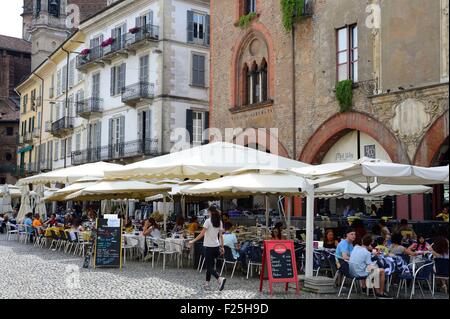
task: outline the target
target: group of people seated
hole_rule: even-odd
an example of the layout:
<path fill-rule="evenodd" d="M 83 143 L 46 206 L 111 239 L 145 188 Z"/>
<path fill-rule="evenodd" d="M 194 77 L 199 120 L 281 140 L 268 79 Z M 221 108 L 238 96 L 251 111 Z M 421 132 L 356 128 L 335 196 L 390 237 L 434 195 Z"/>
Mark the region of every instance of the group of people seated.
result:
<path fill-rule="evenodd" d="M 324 248 L 336 248 L 335 253 L 338 268 L 340 267 L 339 260 L 344 260 L 348 262 L 351 274 L 356 277 L 361 278 L 365 278 L 372 274 L 378 275 L 379 281 L 379 285 L 374 287 L 378 297 L 383 298 L 388 297 L 384 291 L 385 277 L 385 269 L 381 267 L 377 267 L 376 257 L 381 255 L 385 257 L 406 256 L 415 256 L 422 255 L 427 253 L 431 254 L 436 258 L 449 258 L 449 245 L 448 236 L 437 236 L 432 244 L 427 243 L 423 235 L 415 234 L 411 235 L 412 228 L 404 222 L 401 222 L 391 236 L 388 229 L 382 230 L 381 235 L 370 233 L 366 233 L 358 238 L 358 228 L 352 227 L 347 229 L 342 240 L 337 244 L 332 231 L 328 231 L 324 243 Z M 363 288 L 366 288 L 364 279 L 361 283 Z M 386 227 L 384 222 L 382 221 L 379 226 Z"/>

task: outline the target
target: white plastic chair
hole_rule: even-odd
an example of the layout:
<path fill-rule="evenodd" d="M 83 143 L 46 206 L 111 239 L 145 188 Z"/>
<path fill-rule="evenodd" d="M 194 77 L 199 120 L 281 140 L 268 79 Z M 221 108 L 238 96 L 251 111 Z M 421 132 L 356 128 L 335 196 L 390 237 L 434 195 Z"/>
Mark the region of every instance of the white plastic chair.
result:
<path fill-rule="evenodd" d="M 17 239 L 19 239 L 19 235 L 18 226 L 10 223 L 9 222 L 6 224 L 7 232 L 7 239 L 9 242 L 11 235 L 16 235 Z"/>
<path fill-rule="evenodd" d="M 158 244 L 158 248 L 162 249 L 161 250 L 159 254 L 160 256 L 162 253 L 163 257 L 163 270 L 165 270 L 166 258 L 167 254 L 169 256 L 173 256 L 177 253 L 175 250 L 171 250 L 171 246 L 169 241 L 162 239 L 158 239 L 157 244 Z M 158 258 L 159 260 L 159 255 Z"/>
<path fill-rule="evenodd" d="M 123 236 L 123 240 L 124 246 L 123 244 L 124 258 L 124 266 L 126 263 L 126 259 L 127 251 L 131 252 L 130 253 L 130 258 L 133 259 L 134 255 L 134 251 L 138 246 L 139 242 L 138 239 L 130 237 L 127 237 Z"/>

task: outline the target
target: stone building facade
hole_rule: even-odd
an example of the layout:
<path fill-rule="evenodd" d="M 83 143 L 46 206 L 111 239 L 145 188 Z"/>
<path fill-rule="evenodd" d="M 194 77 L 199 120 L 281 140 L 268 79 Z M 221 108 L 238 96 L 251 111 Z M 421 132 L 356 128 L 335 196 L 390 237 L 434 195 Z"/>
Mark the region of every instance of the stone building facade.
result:
<path fill-rule="evenodd" d="M 30 44 L 21 39 L 0 35 L 0 136 L 2 139 L 0 146 L 0 184 L 8 183 L 15 184 L 16 180 L 16 159 L 19 117 L 19 98 L 13 89 L 30 71 L 31 58 L 30 53 Z"/>
<path fill-rule="evenodd" d="M 448 115 L 448 0 L 429 0 L 426 6 L 419 0 L 377 1 L 341 0 L 308 0 L 300 23 L 295 24 L 294 32 L 287 32 L 283 27 L 280 1 L 242 0 L 227 1 L 211 0 L 212 43 L 211 48 L 211 127 L 219 128 L 224 136 L 225 128 L 247 128 L 278 128 L 278 136 L 246 136 L 245 144 L 261 144 L 260 141 L 273 141 L 268 145 L 262 145 L 265 149 L 276 150 L 279 154 L 314 164 L 332 161 L 356 159 L 363 156 L 374 156 L 389 161 L 430 166 L 448 163 L 449 122 Z M 412 199 L 397 198 L 397 217 L 409 217 L 419 219 L 424 218 L 424 199 Z M 336 96 L 336 85 L 345 78 L 353 81 L 353 101 L 351 110 L 341 112 Z M 251 11 L 257 14 L 248 27 L 238 27 L 238 19 Z M 442 203 L 445 191 L 435 190 L 433 212 L 437 211 Z"/>

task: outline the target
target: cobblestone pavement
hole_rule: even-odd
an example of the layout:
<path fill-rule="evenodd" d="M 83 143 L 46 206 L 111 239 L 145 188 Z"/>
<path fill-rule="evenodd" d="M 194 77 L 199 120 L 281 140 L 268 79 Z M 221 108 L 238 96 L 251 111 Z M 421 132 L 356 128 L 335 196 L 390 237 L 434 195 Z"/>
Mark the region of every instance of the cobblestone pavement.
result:
<path fill-rule="evenodd" d="M 161 264 L 152 269 L 151 263 L 135 262 L 127 262 L 126 266 L 122 271 L 117 269 L 81 269 L 83 262 L 82 258 L 64 253 L 59 251 L 37 248 L 30 244 L 20 244 L 16 241 L 6 241 L 5 235 L 0 235 L 0 298 L 32 298 L 53 299 L 57 298 L 110 299 L 123 299 L 127 298 L 140 299 L 155 299 L 159 298 L 170 299 L 194 299 L 201 298 L 224 299 L 265 299 L 269 298 L 282 299 L 325 299 L 336 298 L 336 295 L 320 295 L 304 292 L 296 297 L 294 289 L 286 294 L 283 284 L 274 284 L 274 296 L 268 296 L 268 282 L 265 283 L 265 293 L 259 293 L 259 280 L 255 277 L 249 280 L 240 274 L 236 275 L 233 279 L 228 278 L 225 290 L 221 292 L 217 292 L 216 285 L 212 285 L 212 291 L 205 291 L 202 287 L 204 279 L 204 272 L 200 274 L 193 269 L 189 268 L 178 269 L 170 264 L 163 272 Z M 72 280 L 79 268 L 79 281 Z"/>

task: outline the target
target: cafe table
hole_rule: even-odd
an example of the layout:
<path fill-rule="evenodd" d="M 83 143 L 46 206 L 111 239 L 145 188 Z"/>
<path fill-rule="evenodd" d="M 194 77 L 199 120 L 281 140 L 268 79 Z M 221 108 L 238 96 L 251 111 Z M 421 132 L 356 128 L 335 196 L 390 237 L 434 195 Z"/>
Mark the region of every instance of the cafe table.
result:
<path fill-rule="evenodd" d="M 134 233 L 125 233 L 124 236 L 123 234 L 125 242 L 128 238 L 136 239 L 138 242 L 137 248 L 143 257 L 145 253 L 145 240 L 146 240 L 145 236 L 141 233 L 138 234 Z"/>

